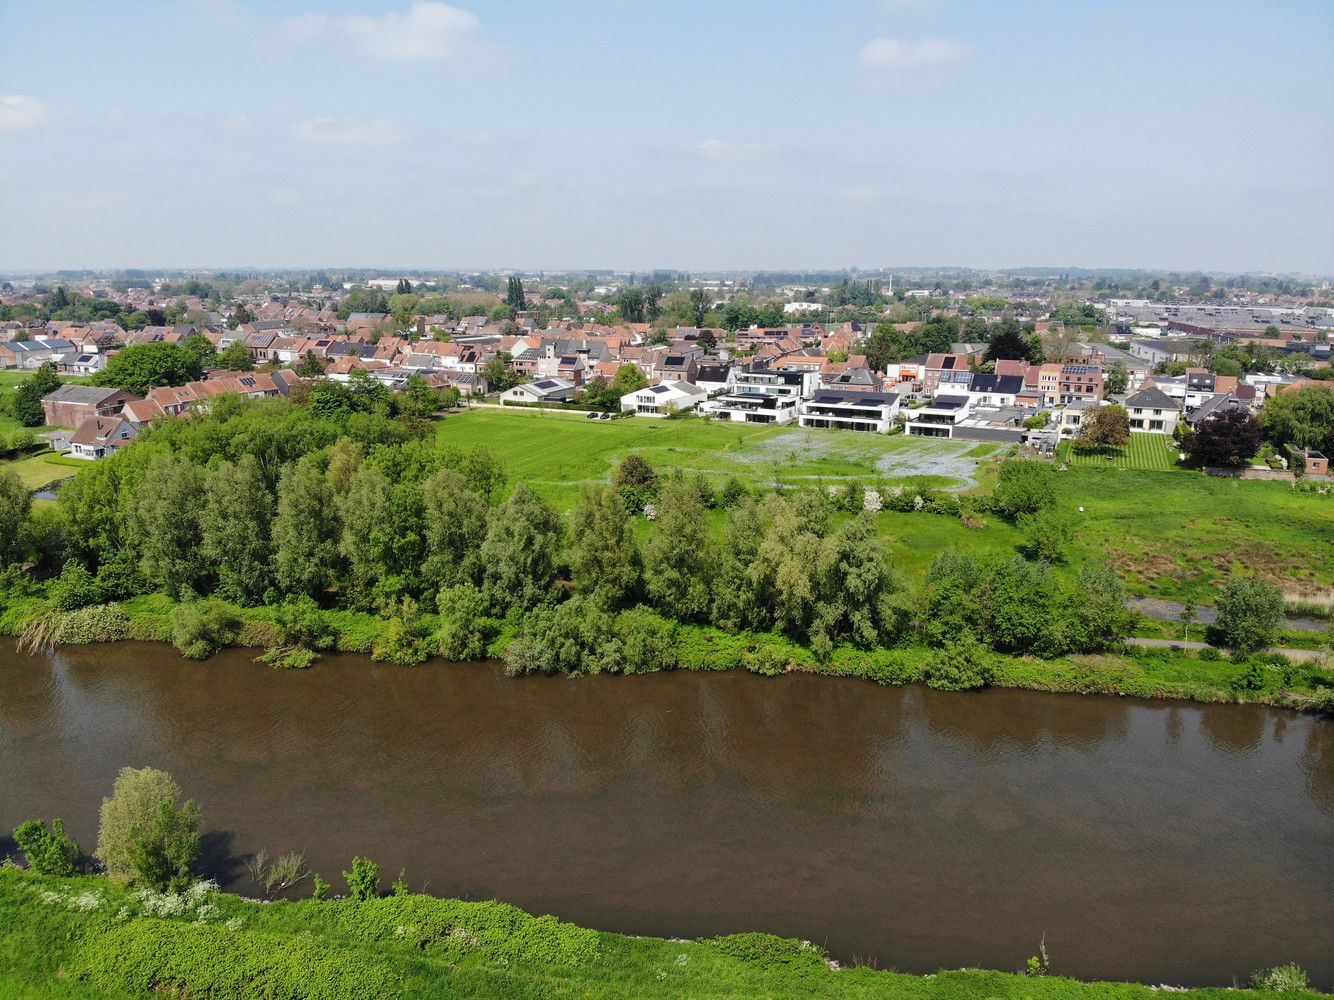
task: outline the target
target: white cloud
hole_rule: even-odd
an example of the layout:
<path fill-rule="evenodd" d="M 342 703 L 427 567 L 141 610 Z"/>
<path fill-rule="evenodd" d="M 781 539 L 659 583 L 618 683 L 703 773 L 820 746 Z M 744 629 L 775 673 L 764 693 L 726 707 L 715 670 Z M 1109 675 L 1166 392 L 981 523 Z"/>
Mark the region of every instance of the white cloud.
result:
<path fill-rule="evenodd" d="M 296 124 L 295 136 L 299 142 L 314 145 L 360 146 L 376 146 L 399 145 L 408 139 L 408 130 L 403 126 L 384 120 L 335 119 L 327 117 L 319 117 Z"/>
<path fill-rule="evenodd" d="M 875 200 L 878 196 L 878 191 L 873 187 L 869 185 L 862 185 L 846 189 L 843 193 L 843 197 L 850 202 L 861 203 L 866 203 Z"/>
<path fill-rule="evenodd" d="M 865 70 L 909 71 L 955 61 L 967 53 L 968 47 L 960 43 L 945 39 L 917 39 L 877 38 L 866 44 L 859 52 L 858 63 Z"/>
<path fill-rule="evenodd" d="M 702 140 L 694 149 L 696 155 L 706 160 L 727 163 L 747 163 L 771 159 L 777 154 L 777 147 L 771 144 L 747 143 L 734 143 L 714 138 Z"/>
<path fill-rule="evenodd" d="M 52 110 L 45 102 L 36 97 L 24 95 L 1 95 L 0 100 L 0 134 L 35 131 L 47 125 L 54 117 Z"/>
<path fill-rule="evenodd" d="M 367 57 L 388 62 L 450 62 L 474 44 L 481 20 L 472 12 L 433 0 L 420 0 L 411 5 L 405 13 L 389 12 L 379 16 L 346 15 L 332 18 L 317 14 L 305 14 L 287 21 L 282 28 L 282 37 L 293 42 L 309 42 L 331 34 L 342 38 L 356 51 Z"/>

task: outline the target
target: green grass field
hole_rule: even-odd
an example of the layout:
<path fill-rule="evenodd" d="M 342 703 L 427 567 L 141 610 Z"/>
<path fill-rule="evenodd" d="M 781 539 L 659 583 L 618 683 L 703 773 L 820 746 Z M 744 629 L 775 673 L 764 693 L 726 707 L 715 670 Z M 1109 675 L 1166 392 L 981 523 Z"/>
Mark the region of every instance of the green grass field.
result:
<path fill-rule="evenodd" d="M 977 461 L 964 455 L 974 445 L 961 441 L 926 441 L 895 436 L 725 423 L 700 419 L 662 420 L 644 418 L 592 421 L 580 413 L 560 411 L 476 409 L 444 418 L 438 431 L 440 442 L 465 447 L 478 443 L 490 447 L 504 462 L 512 482 L 526 482 L 564 510 L 575 504 L 583 484 L 608 481 L 617 463 L 632 451 L 641 454 L 660 471 L 702 472 L 721 482 L 732 475 L 752 486 L 842 484 L 852 481 L 955 489 L 972 483 Z"/>
<path fill-rule="evenodd" d="M 51 454 L 44 455 L 34 455 L 17 460 L 0 462 L 0 469 L 10 468 L 18 473 L 21 482 L 30 490 L 39 490 L 51 484 L 74 476 L 82 466 L 74 466 L 65 462 L 50 461 L 59 457 Z"/>
<path fill-rule="evenodd" d="M 1086 565 L 1112 564 L 1134 593 L 1213 605 L 1216 585 L 1235 573 L 1255 573 L 1293 592 L 1318 593 L 1334 588 L 1334 499 L 1295 491 L 1284 483 L 1213 478 L 1175 465 L 1161 435 L 1135 435 L 1125 459 L 1076 461 L 1057 476 L 1060 505 L 1080 520 L 1078 535 L 1063 572 L 1074 572 Z M 973 478 L 988 488 L 999 452 L 983 457 L 976 443 L 717 423 L 700 420 L 589 420 L 575 413 L 484 409 L 450 416 L 439 424 L 439 440 L 456 445 L 486 444 L 499 456 L 513 482 L 526 481 L 564 510 L 574 506 L 583 483 L 607 482 L 618 460 L 638 451 L 663 472 L 676 468 L 705 473 L 717 486 L 733 474 L 753 487 L 831 485 L 849 482 L 957 486 Z M 983 515 L 981 528 L 969 528 L 961 519 L 926 513 L 884 513 L 878 523 L 897 566 L 908 580 L 920 580 L 935 555 L 950 547 L 987 557 L 1013 553 L 1021 540 L 1020 532 L 995 515 Z M 1129 468 L 1137 454 L 1145 469 Z"/>
<path fill-rule="evenodd" d="M 1125 448 L 1113 448 L 1104 453 L 1082 454 L 1075 450 L 1071 441 L 1061 442 L 1060 455 L 1062 460 L 1076 466 L 1107 467 L 1140 471 L 1147 470 L 1171 470 L 1177 468 L 1179 454 L 1170 436 L 1151 433 L 1132 433 L 1130 444 Z"/>

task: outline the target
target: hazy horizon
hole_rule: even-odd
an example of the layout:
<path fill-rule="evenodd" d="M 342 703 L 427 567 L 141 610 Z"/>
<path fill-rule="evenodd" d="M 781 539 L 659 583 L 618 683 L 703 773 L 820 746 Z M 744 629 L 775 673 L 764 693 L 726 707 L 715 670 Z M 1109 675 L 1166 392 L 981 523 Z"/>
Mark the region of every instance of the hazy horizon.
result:
<path fill-rule="evenodd" d="M 0 14 L 0 181 L 0 270 L 322 268 L 298 263 L 335 251 L 346 267 L 427 270 L 792 270 L 920 268 L 879 262 L 910 257 L 956 261 L 938 268 L 1032 268 L 1003 261 L 1067 258 L 1072 269 L 1334 275 L 1334 7 L 1311 0 L 1150 5 L 1135 1 L 1009 4 L 1001 14 L 980 0 L 839 0 L 813 13 L 801 3 L 711 5 L 617 0 L 548 5 L 351 0 L 336 5 L 304 0 L 153 0 L 127 10 L 93 2 L 15 1 Z M 452 259 L 469 264 L 381 265 L 375 261 Z"/>

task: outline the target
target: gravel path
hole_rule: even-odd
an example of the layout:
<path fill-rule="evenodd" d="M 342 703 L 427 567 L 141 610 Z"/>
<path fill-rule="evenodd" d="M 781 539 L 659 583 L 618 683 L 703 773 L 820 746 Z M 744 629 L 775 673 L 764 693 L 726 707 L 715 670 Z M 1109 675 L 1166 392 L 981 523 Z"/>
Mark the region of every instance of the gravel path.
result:
<path fill-rule="evenodd" d="M 1137 638 L 1133 637 L 1125 640 L 1128 644 L 1142 647 L 1157 648 L 1169 648 L 1176 647 L 1195 650 L 1209 648 L 1207 644 L 1202 642 L 1147 638 Z M 1322 651 L 1284 648 L 1270 648 L 1265 652 L 1278 653 L 1298 662 L 1310 662 L 1318 660 L 1324 655 Z"/>
<path fill-rule="evenodd" d="M 1131 598 L 1128 603 L 1131 608 L 1151 618 L 1164 621 L 1179 622 L 1183 605 L 1172 601 L 1149 598 Z M 1285 620 L 1285 627 L 1295 631 L 1320 632 L 1325 631 L 1326 623 L 1314 619 L 1289 615 Z M 1192 624 L 1211 625 L 1216 623 L 1217 617 L 1215 608 L 1206 605 L 1196 607 Z"/>

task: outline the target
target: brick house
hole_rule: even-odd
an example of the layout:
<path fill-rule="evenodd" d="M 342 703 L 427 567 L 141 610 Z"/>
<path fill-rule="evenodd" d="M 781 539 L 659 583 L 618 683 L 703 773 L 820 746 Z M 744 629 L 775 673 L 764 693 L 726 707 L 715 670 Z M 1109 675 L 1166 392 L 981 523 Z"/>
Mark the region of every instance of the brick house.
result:
<path fill-rule="evenodd" d="M 78 427 L 86 420 L 93 417 L 108 417 L 119 413 L 127 402 L 143 398 L 136 394 L 112 388 L 78 385 L 63 385 L 42 398 L 45 424 Z"/>

